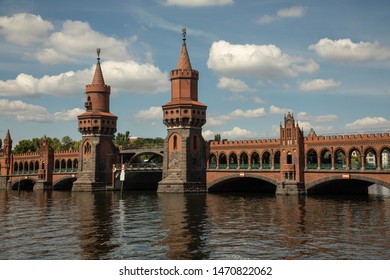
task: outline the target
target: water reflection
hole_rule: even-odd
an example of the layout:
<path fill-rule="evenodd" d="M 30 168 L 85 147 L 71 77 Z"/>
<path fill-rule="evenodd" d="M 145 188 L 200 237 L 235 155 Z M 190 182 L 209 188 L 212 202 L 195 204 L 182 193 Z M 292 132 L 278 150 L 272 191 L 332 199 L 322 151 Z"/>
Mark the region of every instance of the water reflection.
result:
<path fill-rule="evenodd" d="M 160 194 L 152 192 L 104 193 L 38 192 L 30 192 L 0 191 L 0 259 L 390 259 L 390 239 L 388 232 L 390 225 L 390 197 L 325 197 L 269 196 L 257 194 Z"/>

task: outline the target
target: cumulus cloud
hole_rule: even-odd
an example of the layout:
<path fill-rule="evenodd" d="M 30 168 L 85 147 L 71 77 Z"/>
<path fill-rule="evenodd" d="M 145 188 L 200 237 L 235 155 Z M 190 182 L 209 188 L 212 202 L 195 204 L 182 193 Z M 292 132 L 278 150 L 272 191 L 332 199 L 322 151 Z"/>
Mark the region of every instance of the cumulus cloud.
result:
<path fill-rule="evenodd" d="M 378 42 L 363 42 L 363 41 L 356 43 L 352 42 L 352 40 L 348 38 L 336 40 L 332 40 L 328 38 L 322 38 L 315 44 L 309 45 L 309 50 L 313 50 L 320 56 L 327 59 L 339 61 L 353 62 L 357 62 L 374 60 L 378 61 L 390 59 L 390 47 L 385 46 L 381 46 Z"/>
<path fill-rule="evenodd" d="M 7 116 L 11 116 L 15 117 L 19 121 L 30 121 L 43 122 L 47 122 L 51 121 L 51 116 L 47 110 L 47 109 L 41 106 L 37 105 L 29 104 L 19 100 L 12 100 L 12 101 L 5 99 L 0 99 L 0 115 Z"/>
<path fill-rule="evenodd" d="M 236 109 L 228 114 L 226 114 L 215 116 L 209 116 L 207 119 L 206 127 L 218 126 L 222 125 L 229 121 L 242 118 L 261 118 L 266 116 L 266 114 L 265 109 L 261 107 L 262 108 L 244 110 L 240 109 Z"/>
<path fill-rule="evenodd" d="M 0 81 L 0 96 L 17 96 L 34 97 L 42 95 L 65 96 L 74 96 L 84 92 L 85 85 L 90 84 L 95 70 L 95 66 L 90 67 L 92 68 L 76 71 L 71 71 L 52 76 L 46 75 L 40 78 L 36 78 L 28 74 L 23 73 L 19 75 L 13 80 Z M 101 65 L 105 81 L 108 85 L 112 85 L 112 91 L 117 92 L 153 94 L 168 91 L 170 86 L 167 74 L 162 72 L 154 65 L 147 63 L 143 65 L 131 60 L 125 61 L 105 61 Z"/>
<path fill-rule="evenodd" d="M 290 113 L 288 112 L 292 113 L 293 111 L 292 109 L 286 108 L 280 108 L 276 106 L 272 105 L 271 104 L 269 111 L 271 114 L 284 115 Z"/>
<path fill-rule="evenodd" d="M 145 119 L 161 119 L 162 117 L 162 108 L 160 107 L 153 107 L 153 106 L 148 109 L 138 111 L 135 116 L 136 118 Z"/>
<path fill-rule="evenodd" d="M 232 92 L 252 92 L 256 90 L 251 88 L 243 81 L 238 79 L 233 78 L 221 77 L 218 82 L 217 87 L 222 89 L 226 89 Z"/>
<path fill-rule="evenodd" d="M 113 37 L 107 36 L 92 29 L 88 23 L 79 21 L 66 20 L 63 24 L 61 30 L 50 35 L 46 44 L 48 46 L 55 51 L 45 52 L 40 51 L 36 54 L 40 56 L 40 61 L 47 61 L 51 57 L 60 61 L 60 59 L 53 57 L 55 53 L 68 56 L 89 55 L 87 56 L 95 55 L 95 51 L 97 47 L 101 48 L 105 59 L 110 60 L 120 60 L 129 58 L 126 48 L 130 41 L 123 40 L 119 40 Z"/>
<path fill-rule="evenodd" d="M 194 7 L 201 7 L 218 6 L 232 5 L 234 2 L 233 0 L 190 0 L 192 1 L 184 0 L 165 0 L 164 3 L 166 5 L 173 6 Z"/>
<path fill-rule="evenodd" d="M 252 110 L 250 109 L 245 111 L 240 109 L 237 109 L 231 112 L 228 116 L 231 118 L 237 119 L 238 118 L 260 118 L 266 116 L 266 112 L 265 112 L 264 108 L 258 108 Z"/>
<path fill-rule="evenodd" d="M 0 116 L 9 116 L 13 117 L 18 121 L 44 122 L 63 121 L 72 121 L 76 120 L 78 115 L 79 115 L 86 111 L 80 108 L 76 108 L 68 110 L 61 112 L 56 112 L 53 114 L 49 113 L 47 109 L 39 105 L 37 105 L 26 103 L 20 100 L 16 100 L 0 99 Z"/>
<path fill-rule="evenodd" d="M 277 11 L 276 15 L 266 15 L 260 18 L 258 22 L 261 24 L 267 24 L 283 18 L 299 18 L 304 16 L 306 12 L 307 8 L 302 6 L 293 6 L 295 7 L 285 8 L 281 9 Z"/>
<path fill-rule="evenodd" d="M 42 19 L 42 17 L 38 15 L 29 14 L 25 13 L 21 13 L 8 17 L 6 16 L 0 17 L 0 33 L 2 33 L 7 41 L 19 45 L 24 46 L 28 46 L 35 43 L 42 42 L 46 40 L 48 36 L 48 32 L 54 28 L 52 23 L 48 21 Z"/>
<path fill-rule="evenodd" d="M 300 83 L 299 84 L 299 89 L 302 91 L 307 91 L 305 92 L 312 91 L 324 91 L 331 90 L 337 88 L 342 84 L 340 83 L 342 82 L 331 79 L 323 80 L 325 79 L 313 79 L 315 80 L 304 81 Z"/>
<path fill-rule="evenodd" d="M 315 72 L 319 69 L 319 65 L 312 60 L 297 56 L 291 56 L 282 52 L 276 45 L 232 44 L 223 40 L 213 43 L 210 49 L 207 65 L 211 69 L 222 76 L 231 76 L 248 75 L 257 76 L 264 79 L 269 79 L 290 77 L 294 77 L 302 73 L 311 73 Z"/>
<path fill-rule="evenodd" d="M 222 138 L 233 139 L 240 139 L 254 137 L 256 136 L 256 133 L 253 132 L 246 129 L 241 128 L 237 127 L 232 128 L 234 129 L 228 131 L 224 131 L 220 133 Z"/>
<path fill-rule="evenodd" d="M 384 129 L 390 129 L 390 120 L 388 120 L 382 117 L 368 117 L 368 116 L 361 119 L 359 119 L 354 122 L 346 124 L 345 127 L 349 130 L 365 130 Z"/>
<path fill-rule="evenodd" d="M 311 122 L 307 121 L 299 121 L 298 123 L 299 127 L 303 129 L 305 132 L 309 132 L 312 128 L 318 134 L 324 133 L 328 133 L 334 131 L 334 127 L 329 125 L 327 127 L 326 125 L 312 124 Z"/>
<path fill-rule="evenodd" d="M 323 123 L 324 122 L 331 122 L 336 121 L 338 120 L 338 116 L 334 114 L 322 115 L 317 115 L 319 116 L 314 115 L 304 112 L 299 112 L 297 115 L 297 119 L 300 121 L 310 121 Z"/>
<path fill-rule="evenodd" d="M 62 112 L 58 112 L 54 113 L 54 119 L 60 121 L 72 121 L 77 120 L 77 117 L 85 112 L 85 109 L 78 108 L 74 108 L 74 109 L 67 110 Z"/>

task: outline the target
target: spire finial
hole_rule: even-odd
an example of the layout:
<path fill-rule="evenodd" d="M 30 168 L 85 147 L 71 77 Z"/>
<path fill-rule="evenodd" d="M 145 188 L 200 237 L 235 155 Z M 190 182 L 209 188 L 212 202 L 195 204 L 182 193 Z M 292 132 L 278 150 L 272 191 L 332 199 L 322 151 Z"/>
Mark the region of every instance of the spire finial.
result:
<path fill-rule="evenodd" d="M 97 59 L 99 63 L 100 61 L 100 53 L 101 49 L 99 48 L 96 49 L 97 55 Z"/>
<path fill-rule="evenodd" d="M 186 39 L 186 28 L 182 28 L 182 38 L 184 42 Z"/>

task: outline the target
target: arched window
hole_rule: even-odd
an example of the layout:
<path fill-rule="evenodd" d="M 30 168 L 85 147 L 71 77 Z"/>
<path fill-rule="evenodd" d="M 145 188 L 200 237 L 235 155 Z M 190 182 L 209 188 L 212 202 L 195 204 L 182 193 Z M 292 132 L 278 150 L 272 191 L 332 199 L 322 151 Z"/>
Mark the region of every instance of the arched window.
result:
<path fill-rule="evenodd" d="M 14 164 L 14 171 L 13 172 L 17 174 L 19 171 L 18 167 L 18 163 L 16 161 Z"/>
<path fill-rule="evenodd" d="M 193 138 L 193 150 L 196 151 L 198 146 L 198 139 L 197 135 L 194 135 Z"/>
<path fill-rule="evenodd" d="M 350 169 L 360 169 L 362 165 L 361 162 L 361 155 L 359 151 L 360 150 L 354 149 L 353 148 L 350 152 L 349 156 L 350 158 Z"/>
<path fill-rule="evenodd" d="M 271 154 L 267 151 L 263 153 L 262 160 L 262 168 L 265 169 L 271 169 Z"/>
<path fill-rule="evenodd" d="M 390 149 L 386 148 L 382 150 L 381 155 L 381 168 L 384 169 L 390 169 Z"/>
<path fill-rule="evenodd" d="M 175 134 L 173 137 L 173 150 L 177 150 L 177 137 Z"/>
<path fill-rule="evenodd" d="M 66 163 L 65 159 L 62 159 L 61 162 L 61 168 L 60 166 L 61 170 L 62 171 L 66 170 Z"/>
<path fill-rule="evenodd" d="M 288 152 L 287 155 L 287 164 L 292 164 L 292 156 L 291 152 Z"/>
<path fill-rule="evenodd" d="M 226 169 L 227 165 L 227 158 L 225 154 L 223 153 L 219 155 L 219 168 L 222 169 Z"/>
<path fill-rule="evenodd" d="M 331 159 L 331 154 L 329 150 L 326 149 L 322 151 L 321 156 L 321 169 L 331 169 L 332 164 Z"/>
<path fill-rule="evenodd" d="M 313 150 L 309 150 L 309 152 L 307 154 L 307 169 L 317 169 L 318 165 L 317 152 Z"/>
<path fill-rule="evenodd" d="M 366 150 L 365 155 L 365 169 L 371 170 L 375 170 L 376 168 L 377 161 L 376 160 L 376 151 L 374 149 L 370 148 Z"/>
<path fill-rule="evenodd" d="M 257 152 L 253 152 L 251 155 L 251 167 L 252 169 L 256 169 L 260 168 L 260 157 L 258 153 Z"/>
<path fill-rule="evenodd" d="M 229 156 L 229 169 L 236 169 L 238 166 L 237 155 L 235 153 L 231 153 Z"/>
<path fill-rule="evenodd" d="M 74 171 L 77 171 L 78 167 L 78 160 L 76 159 L 74 159 L 73 163 L 73 167 Z"/>
<path fill-rule="evenodd" d="M 35 163 L 34 171 L 37 172 L 38 172 L 39 167 L 39 163 L 37 160 Z"/>
<path fill-rule="evenodd" d="M 69 159 L 67 161 L 67 165 L 66 169 L 67 167 L 67 172 L 70 172 L 72 169 L 72 161 L 73 160 Z"/>
<path fill-rule="evenodd" d="M 217 159 L 215 154 L 211 154 L 209 158 L 209 169 L 215 169 L 217 166 Z"/>
<path fill-rule="evenodd" d="M 340 149 L 336 150 L 334 159 L 335 161 L 334 165 L 335 169 L 346 169 L 346 156 L 344 151 Z"/>
<path fill-rule="evenodd" d="M 84 154 L 88 154 L 91 153 L 91 146 L 89 142 L 87 142 L 84 146 Z"/>
<path fill-rule="evenodd" d="M 60 161 L 57 159 L 55 162 L 55 172 L 59 172 L 60 170 Z"/>
<path fill-rule="evenodd" d="M 274 155 L 274 169 L 280 169 L 280 151 L 277 151 Z"/>
<path fill-rule="evenodd" d="M 240 169 L 247 169 L 248 167 L 248 157 L 247 153 L 243 152 L 242 154 L 241 152 L 240 159 Z"/>

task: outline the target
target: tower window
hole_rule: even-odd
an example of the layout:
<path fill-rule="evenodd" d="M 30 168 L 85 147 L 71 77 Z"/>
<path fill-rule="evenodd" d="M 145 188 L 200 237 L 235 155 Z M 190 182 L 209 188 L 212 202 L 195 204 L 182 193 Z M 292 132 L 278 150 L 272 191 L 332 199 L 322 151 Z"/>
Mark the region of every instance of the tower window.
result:
<path fill-rule="evenodd" d="M 173 149 L 176 150 L 177 150 L 177 137 L 178 136 L 174 135 L 173 140 Z"/>
<path fill-rule="evenodd" d="M 292 164 L 292 154 L 289 152 L 287 155 L 287 164 Z"/>

